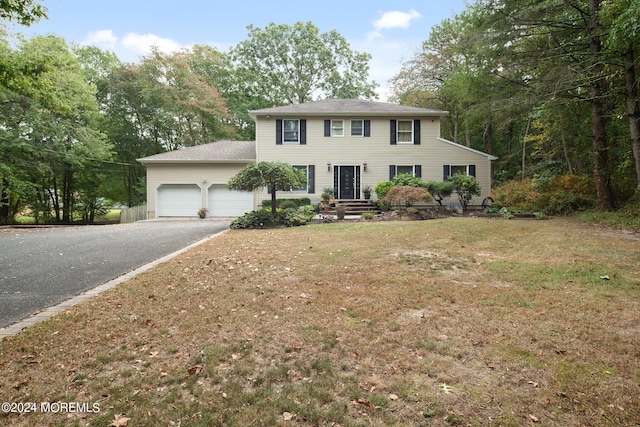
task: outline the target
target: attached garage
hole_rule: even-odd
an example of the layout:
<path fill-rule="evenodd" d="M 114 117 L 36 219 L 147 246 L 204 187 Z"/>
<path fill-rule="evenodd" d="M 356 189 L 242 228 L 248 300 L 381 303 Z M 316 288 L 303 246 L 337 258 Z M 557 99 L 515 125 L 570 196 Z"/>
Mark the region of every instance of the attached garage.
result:
<path fill-rule="evenodd" d="M 209 186 L 208 195 L 208 207 L 210 216 L 223 217 L 234 217 L 241 216 L 253 210 L 253 193 L 249 192 L 245 192 L 231 191 L 226 189 L 225 185 L 214 185 Z"/>
<path fill-rule="evenodd" d="M 225 186 L 229 179 L 249 164 L 256 162 L 256 149 L 254 141 L 234 141 L 224 140 L 158 154 L 137 160 L 147 167 L 147 218 L 168 217 L 196 217 L 199 210 L 204 207 L 208 209 L 208 217 L 236 217 L 254 210 L 254 194 L 247 192 L 235 192 L 227 190 Z"/>
<path fill-rule="evenodd" d="M 195 184 L 164 184 L 157 188 L 157 204 L 156 208 L 158 217 L 196 217 L 198 211 L 201 207 L 201 188 Z"/>

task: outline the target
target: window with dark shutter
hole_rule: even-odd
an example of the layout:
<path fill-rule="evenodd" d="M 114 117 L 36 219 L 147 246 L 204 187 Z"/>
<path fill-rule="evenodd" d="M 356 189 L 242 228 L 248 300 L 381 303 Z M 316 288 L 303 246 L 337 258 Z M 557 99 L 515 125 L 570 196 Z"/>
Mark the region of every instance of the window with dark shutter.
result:
<path fill-rule="evenodd" d="M 371 133 L 371 125 L 370 120 L 364 120 L 364 137 L 370 137 Z"/>
<path fill-rule="evenodd" d="M 389 168 L 389 181 L 390 181 L 396 176 L 396 172 L 397 168 L 396 165 L 390 165 Z"/>
<path fill-rule="evenodd" d="M 421 165 L 414 165 L 414 176 L 418 178 L 420 178 L 422 177 L 421 172 Z"/>
<path fill-rule="evenodd" d="M 417 120 L 414 120 L 414 126 L 413 130 L 414 134 L 413 133 L 414 141 L 414 145 L 418 145 L 421 143 L 420 140 L 420 126 L 421 122 L 418 118 Z"/>
<path fill-rule="evenodd" d="M 324 137 L 330 137 L 331 135 L 331 120 L 324 120 Z"/>
<path fill-rule="evenodd" d="M 476 177 L 476 165 L 469 165 L 468 168 L 468 174 L 474 177 Z"/>
<path fill-rule="evenodd" d="M 451 169 L 450 165 L 443 165 L 443 181 L 447 181 L 450 175 Z"/>

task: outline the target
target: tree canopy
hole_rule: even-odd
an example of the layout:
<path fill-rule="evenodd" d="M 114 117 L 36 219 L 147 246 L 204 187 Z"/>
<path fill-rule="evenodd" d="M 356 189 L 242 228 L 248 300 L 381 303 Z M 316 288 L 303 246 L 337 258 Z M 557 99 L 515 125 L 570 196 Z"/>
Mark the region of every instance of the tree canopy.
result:
<path fill-rule="evenodd" d="M 296 104 L 311 101 L 316 97 L 337 98 L 374 98 L 377 83 L 368 81 L 370 55 L 352 50 L 346 39 L 334 30 L 322 34 L 311 22 L 297 22 L 294 26 L 272 23 L 263 28 L 248 26 L 249 37 L 232 49 L 232 57 L 236 65 L 238 89 L 248 95 L 263 99 L 272 105 Z"/>

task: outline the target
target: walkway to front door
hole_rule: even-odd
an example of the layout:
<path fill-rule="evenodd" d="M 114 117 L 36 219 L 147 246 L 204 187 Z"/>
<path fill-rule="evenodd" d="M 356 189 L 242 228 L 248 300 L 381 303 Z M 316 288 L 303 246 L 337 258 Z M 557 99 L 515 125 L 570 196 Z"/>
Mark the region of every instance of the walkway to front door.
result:
<path fill-rule="evenodd" d="M 361 180 L 361 166 L 352 166 L 346 165 L 344 166 L 334 166 L 334 186 L 337 191 L 337 199 L 347 200 L 358 199 L 360 198 Z"/>

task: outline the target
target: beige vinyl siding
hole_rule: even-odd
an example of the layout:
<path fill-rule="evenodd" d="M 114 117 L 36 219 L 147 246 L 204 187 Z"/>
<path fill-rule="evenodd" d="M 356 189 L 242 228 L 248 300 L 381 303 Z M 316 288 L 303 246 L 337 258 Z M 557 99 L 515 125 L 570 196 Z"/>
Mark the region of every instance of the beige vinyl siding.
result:
<path fill-rule="evenodd" d="M 234 175 L 247 164 L 195 163 L 165 163 L 161 164 L 155 163 L 149 163 L 147 166 L 147 215 L 150 220 L 156 217 L 156 201 L 157 189 L 164 184 L 196 184 L 202 189 L 201 202 L 201 207 L 207 207 L 207 193 L 210 186 L 216 184 L 226 184 L 231 176 Z"/>
<path fill-rule="evenodd" d="M 412 120 L 416 117 L 396 117 L 370 118 L 361 116 L 347 117 L 326 116 L 307 118 L 307 136 L 305 145 L 276 145 L 276 116 L 269 119 L 260 116 L 257 121 L 257 161 L 281 161 L 294 165 L 315 165 L 315 195 L 300 193 L 278 194 L 278 197 L 310 197 L 313 203 L 319 201 L 323 187 L 334 187 L 333 174 L 333 167 L 341 165 L 361 165 L 367 162 L 367 171 L 361 173 L 361 188 L 368 186 L 374 188 L 377 183 L 389 180 L 389 165 L 422 165 L 422 178 L 426 181 L 443 181 L 443 165 L 476 165 L 476 176 L 482 188 L 482 196 L 474 199 L 473 204 L 479 204 L 483 198 L 490 194 L 490 162 L 486 156 L 440 140 L 440 123 L 438 117 L 421 117 L 420 145 L 408 144 L 390 145 L 390 119 Z M 371 120 L 371 137 L 350 136 L 350 119 L 358 119 Z M 343 119 L 345 124 L 344 137 L 324 137 L 324 120 L 325 120 Z M 261 192 L 258 196 L 259 201 L 270 197 L 266 192 Z M 327 171 L 327 162 L 331 162 L 331 170 Z M 285 118 L 305 119 L 305 117 L 290 117 Z"/>

